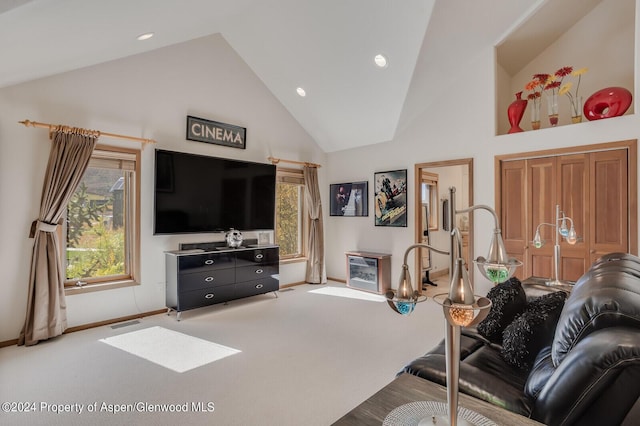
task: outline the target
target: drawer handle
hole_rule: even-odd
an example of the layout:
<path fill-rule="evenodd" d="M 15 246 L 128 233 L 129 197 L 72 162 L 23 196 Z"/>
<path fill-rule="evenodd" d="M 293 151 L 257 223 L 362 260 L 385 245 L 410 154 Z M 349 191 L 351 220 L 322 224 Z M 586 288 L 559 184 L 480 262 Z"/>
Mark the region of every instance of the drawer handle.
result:
<path fill-rule="evenodd" d="M 210 259 L 209 259 L 204 262 L 206 265 L 210 265 L 214 263 L 214 260 Z"/>
<path fill-rule="evenodd" d="M 206 282 L 210 282 L 214 280 L 214 277 L 209 276 L 204 279 L 205 281 Z"/>
<path fill-rule="evenodd" d="M 257 289 L 261 289 L 263 288 L 263 284 L 258 284 L 254 287 Z"/>
<path fill-rule="evenodd" d="M 265 271 L 262 269 L 258 269 L 254 272 L 257 274 L 261 274 Z"/>
<path fill-rule="evenodd" d="M 265 256 L 262 254 L 257 254 L 255 257 L 256 259 L 260 260 Z"/>
<path fill-rule="evenodd" d="M 208 293 L 210 294 L 206 294 L 205 297 L 207 299 L 211 299 L 215 296 L 214 295 L 213 293 Z"/>

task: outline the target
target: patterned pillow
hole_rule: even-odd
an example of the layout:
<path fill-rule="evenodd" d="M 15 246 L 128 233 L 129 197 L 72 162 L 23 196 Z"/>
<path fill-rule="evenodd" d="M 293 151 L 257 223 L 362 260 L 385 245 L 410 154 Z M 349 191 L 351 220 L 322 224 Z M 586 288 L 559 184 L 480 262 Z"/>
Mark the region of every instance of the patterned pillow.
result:
<path fill-rule="evenodd" d="M 526 295 L 520 281 L 514 277 L 506 281 L 499 284 L 494 287 L 488 292 L 487 297 L 492 303 L 489 313 L 485 319 L 477 325 L 477 329 L 480 334 L 487 339 L 492 342 L 500 344 L 502 341 L 502 335 L 504 330 L 514 319 L 519 314 L 524 311 L 527 303 Z"/>
<path fill-rule="evenodd" d="M 515 318 L 513 322 L 506 327 L 503 333 L 503 340 L 501 354 L 504 360 L 510 364 L 523 369 L 531 368 L 536 357 L 543 348 L 551 345 L 554 337 L 555 329 L 567 296 L 565 292 L 557 291 L 537 298 L 528 303 L 524 312 Z"/>

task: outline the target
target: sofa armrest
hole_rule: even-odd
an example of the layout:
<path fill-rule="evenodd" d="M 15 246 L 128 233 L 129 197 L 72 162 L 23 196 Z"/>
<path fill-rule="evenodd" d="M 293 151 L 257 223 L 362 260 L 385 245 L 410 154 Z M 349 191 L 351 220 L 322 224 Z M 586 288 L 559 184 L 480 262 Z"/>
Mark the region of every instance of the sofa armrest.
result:
<path fill-rule="evenodd" d="M 594 332 L 576 344 L 557 368 L 539 394 L 532 412 L 532 418 L 549 425 L 570 425 L 574 424 L 587 425 L 620 424 L 640 395 L 640 388 L 637 384 L 640 380 L 640 330 L 632 328 L 617 327 L 602 329 Z"/>

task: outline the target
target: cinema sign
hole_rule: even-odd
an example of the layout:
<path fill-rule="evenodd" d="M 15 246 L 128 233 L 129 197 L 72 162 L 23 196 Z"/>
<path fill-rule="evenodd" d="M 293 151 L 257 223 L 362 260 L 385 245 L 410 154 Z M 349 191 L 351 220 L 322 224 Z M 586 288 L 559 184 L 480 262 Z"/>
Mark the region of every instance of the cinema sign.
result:
<path fill-rule="evenodd" d="M 246 128 L 199 118 L 191 116 L 187 116 L 187 132 L 186 139 L 188 140 L 214 144 L 232 147 L 242 149 L 246 149 Z"/>

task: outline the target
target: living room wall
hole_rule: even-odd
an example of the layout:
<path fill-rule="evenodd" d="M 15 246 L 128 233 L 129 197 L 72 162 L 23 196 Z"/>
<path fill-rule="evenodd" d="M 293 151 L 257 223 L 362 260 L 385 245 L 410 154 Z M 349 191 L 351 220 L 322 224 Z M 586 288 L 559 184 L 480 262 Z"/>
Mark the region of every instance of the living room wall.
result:
<path fill-rule="evenodd" d="M 413 196 L 413 168 L 416 163 L 442 161 L 470 157 L 474 159 L 473 190 L 475 203 L 493 206 L 495 202 L 494 156 L 500 155 L 640 138 L 640 116 L 633 114 L 614 118 L 519 133 L 495 136 L 497 119 L 495 115 L 496 85 L 501 85 L 509 90 L 511 82 L 495 63 L 494 46 L 507 29 L 496 25 L 495 39 L 487 38 L 485 44 L 474 57 L 460 57 L 453 54 L 433 58 L 434 52 L 440 48 L 435 43 L 456 44 L 457 25 L 451 25 L 449 32 L 450 38 L 445 37 L 441 27 L 438 41 L 429 40 L 429 31 L 435 25 L 460 18 L 443 3 L 438 2 L 435 6 L 420 57 L 427 57 L 427 51 L 431 53 L 430 61 L 441 60 L 438 93 L 419 91 L 434 78 L 430 64 L 418 63 L 398 131 L 393 140 L 385 143 L 329 154 L 327 161 L 330 183 L 372 179 L 376 171 L 408 169 L 408 226 L 404 228 L 375 227 L 373 217 L 357 218 L 329 218 L 327 225 L 327 275 L 340 279 L 346 279 L 344 252 L 351 250 L 367 250 L 392 254 L 392 285 L 397 285 L 404 251 L 414 240 L 415 206 Z M 491 215 L 484 213 L 475 213 L 474 254 L 486 256 L 493 226 Z M 590 72 L 583 77 L 597 82 L 595 86 L 601 88 L 617 84 L 596 72 Z M 580 67 L 600 63 L 599 49 L 594 49 L 590 56 L 573 65 Z M 486 294 L 490 284 L 474 269 L 477 294 Z M 566 51 L 566 46 L 552 46 L 541 56 L 551 61 L 562 57 L 558 50 Z M 536 69 L 553 70 L 568 63 L 536 63 Z M 634 68 L 638 71 L 638 31 L 634 34 L 635 50 Z M 636 80 L 634 98 L 637 111 L 638 84 Z M 413 256 L 409 256 L 410 272 L 414 271 Z M 472 25 L 471 18 L 458 25 Z M 592 34 L 584 33 L 582 38 L 587 41 Z M 638 20 L 638 6 L 636 8 L 636 29 Z M 529 120 L 526 110 L 524 120 Z M 363 165 L 354 169 L 353 164 Z"/>
<path fill-rule="evenodd" d="M 141 231 L 141 274 L 139 286 L 67 296 L 68 326 L 76 326 L 165 308 L 164 251 L 177 249 L 179 243 L 223 240 L 223 234 L 207 234 L 154 237 L 152 233 L 154 149 L 158 148 L 266 163 L 268 156 L 326 164 L 325 155 L 305 131 L 220 35 L 213 35 L 177 45 L 0 90 L 0 193 L 3 199 L 0 248 L 3 276 L 3 296 L 0 300 L 0 342 L 17 338 L 25 318 L 32 240 L 28 238 L 30 224 L 38 215 L 42 183 L 50 146 L 46 129 L 25 128 L 17 122 L 26 119 L 57 124 L 66 124 L 109 132 L 156 139 L 156 145 L 148 145 L 142 150 Z M 185 140 L 187 114 L 247 127 L 247 149 L 243 150 Z M 304 263 L 282 265 L 280 272 L 281 284 L 304 281 Z M 137 143 L 101 138 L 100 143 L 138 147 Z M 320 182 L 324 187 L 323 168 L 320 168 Z"/>

